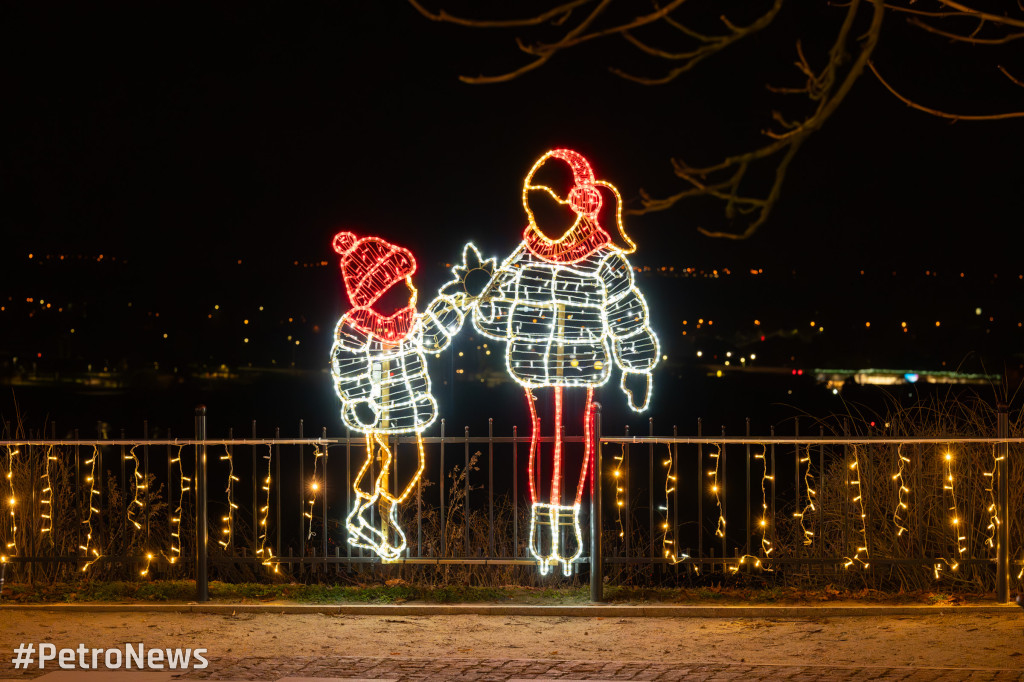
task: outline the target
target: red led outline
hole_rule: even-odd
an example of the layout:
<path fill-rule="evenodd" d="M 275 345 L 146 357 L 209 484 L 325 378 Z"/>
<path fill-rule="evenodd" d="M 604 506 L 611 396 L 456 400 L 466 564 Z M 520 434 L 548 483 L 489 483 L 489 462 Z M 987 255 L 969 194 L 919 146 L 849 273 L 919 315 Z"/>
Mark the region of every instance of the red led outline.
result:
<path fill-rule="evenodd" d="M 525 388 L 526 395 L 531 417 L 531 436 L 530 449 L 528 461 L 528 476 L 531 504 L 538 503 L 534 473 L 536 456 L 539 456 L 540 421 L 536 411 L 535 400 L 531 389 Z"/>
<path fill-rule="evenodd" d="M 372 308 L 373 304 L 396 283 L 404 279 L 409 283 L 414 303 L 416 292 L 410 281 L 417 268 L 417 263 L 411 251 L 374 236 L 370 236 L 357 239 L 353 233 L 344 231 L 336 234 L 331 247 L 341 256 L 340 266 L 349 300 L 353 307 L 343 316 L 351 325 L 364 333 L 373 335 L 388 343 L 396 343 L 402 340 L 412 329 L 416 314 L 415 305 L 407 305 L 389 316 L 384 316 Z M 368 261 L 362 254 L 368 251 L 377 251 L 376 257 Z"/>
<path fill-rule="evenodd" d="M 592 464 L 595 460 L 594 453 L 595 414 L 594 387 L 588 385 L 584 416 L 584 456 L 581 466 L 574 504 L 580 505 L 589 475 L 591 476 L 591 492 L 593 492 Z M 554 452 L 550 490 L 550 504 L 561 504 L 559 490 L 562 473 L 563 444 L 561 434 L 564 401 L 561 386 L 555 386 L 555 423 Z M 531 418 L 531 437 L 528 464 L 528 476 L 531 504 L 538 503 L 537 487 L 541 483 L 535 479 L 536 461 L 540 454 L 541 427 L 535 404 L 536 399 L 530 389 L 525 389 Z"/>

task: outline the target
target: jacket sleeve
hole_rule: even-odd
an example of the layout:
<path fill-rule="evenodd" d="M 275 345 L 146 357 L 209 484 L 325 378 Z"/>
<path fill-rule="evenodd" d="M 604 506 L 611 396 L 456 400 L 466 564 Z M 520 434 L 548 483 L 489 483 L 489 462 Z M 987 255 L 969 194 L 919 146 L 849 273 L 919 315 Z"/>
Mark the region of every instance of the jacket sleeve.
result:
<path fill-rule="evenodd" d="M 428 304 L 425 311 L 421 314 L 420 319 L 423 349 L 427 352 L 439 352 L 447 348 L 453 338 L 462 328 L 465 318 L 465 314 L 459 307 L 451 296 L 440 294 Z"/>
<path fill-rule="evenodd" d="M 370 360 L 367 351 L 368 337 L 347 323 L 346 317 L 342 317 L 336 326 L 335 337 L 331 352 L 331 367 L 336 393 L 341 400 L 343 414 L 354 402 L 370 400 L 372 388 Z"/>
<path fill-rule="evenodd" d="M 607 296 L 603 312 L 605 317 L 606 329 L 612 339 L 615 362 L 623 372 L 649 374 L 658 362 L 660 351 L 658 339 L 649 325 L 649 316 L 647 303 L 635 285 L 632 269 L 623 254 L 616 253 L 606 258 L 599 271 Z"/>

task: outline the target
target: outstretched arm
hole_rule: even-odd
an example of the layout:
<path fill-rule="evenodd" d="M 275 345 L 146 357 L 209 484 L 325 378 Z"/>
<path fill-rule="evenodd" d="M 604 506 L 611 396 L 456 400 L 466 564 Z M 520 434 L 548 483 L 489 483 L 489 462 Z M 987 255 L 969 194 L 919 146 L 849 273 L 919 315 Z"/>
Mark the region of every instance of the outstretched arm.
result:
<path fill-rule="evenodd" d="M 451 296 L 440 294 L 429 303 L 421 318 L 422 340 L 424 350 L 428 352 L 439 352 L 447 348 L 453 338 L 462 328 L 465 318 L 465 314 Z"/>
<path fill-rule="evenodd" d="M 600 274 L 606 288 L 607 296 L 604 312 L 607 331 L 612 338 L 615 362 L 622 371 L 620 386 L 627 396 L 631 408 L 636 411 L 644 411 L 649 405 L 651 385 L 651 373 L 658 361 L 660 350 L 657 338 L 650 326 L 647 304 L 634 282 L 632 270 L 624 256 L 619 253 L 608 257 L 601 267 Z"/>

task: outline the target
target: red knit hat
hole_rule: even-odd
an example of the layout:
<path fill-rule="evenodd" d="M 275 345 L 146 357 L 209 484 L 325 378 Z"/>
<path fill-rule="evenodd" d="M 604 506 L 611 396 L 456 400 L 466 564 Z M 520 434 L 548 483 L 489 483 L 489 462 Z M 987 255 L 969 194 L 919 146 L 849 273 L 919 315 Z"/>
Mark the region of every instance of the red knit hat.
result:
<path fill-rule="evenodd" d="M 415 259 L 409 250 L 396 246 L 376 237 L 366 237 L 358 239 L 351 232 L 340 232 L 334 236 L 333 248 L 341 257 L 340 264 L 346 289 L 352 305 L 356 307 L 369 307 L 393 285 L 412 275 L 416 269 Z"/>

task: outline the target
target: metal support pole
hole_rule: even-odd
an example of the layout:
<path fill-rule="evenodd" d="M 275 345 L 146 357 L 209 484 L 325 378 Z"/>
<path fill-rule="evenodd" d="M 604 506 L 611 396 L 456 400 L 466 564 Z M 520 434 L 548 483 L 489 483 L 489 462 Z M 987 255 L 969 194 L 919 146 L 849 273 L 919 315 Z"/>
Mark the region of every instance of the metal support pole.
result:
<path fill-rule="evenodd" d="M 594 403 L 595 415 L 593 435 L 593 453 L 591 487 L 590 533 L 591 540 L 590 591 L 590 598 L 592 602 L 603 602 L 603 565 L 602 542 L 602 474 L 601 423 L 601 403 Z"/>
<path fill-rule="evenodd" d="M 196 512 L 196 540 L 197 550 L 196 559 L 197 563 L 196 568 L 197 602 L 209 602 L 208 563 L 208 527 L 207 494 L 208 483 L 207 476 L 207 451 L 205 443 L 196 445 L 196 493 L 197 497 Z M 206 437 L 206 407 L 201 405 L 196 408 L 195 415 L 195 437 L 197 441 L 204 441 Z"/>
<path fill-rule="evenodd" d="M 997 602 L 1004 603 L 1009 602 L 1009 530 L 1011 518 L 1009 512 L 1009 489 L 1008 466 L 1009 446 L 1007 442 L 997 446 L 1002 450 L 1002 457 L 997 457 L 996 466 L 996 476 L 999 482 L 998 495 L 998 508 L 997 513 L 1002 522 L 997 526 L 996 535 L 997 569 L 996 576 L 996 592 Z M 997 407 L 997 438 L 1008 438 L 1009 434 L 1008 415 L 1008 406 L 1000 402 Z"/>

